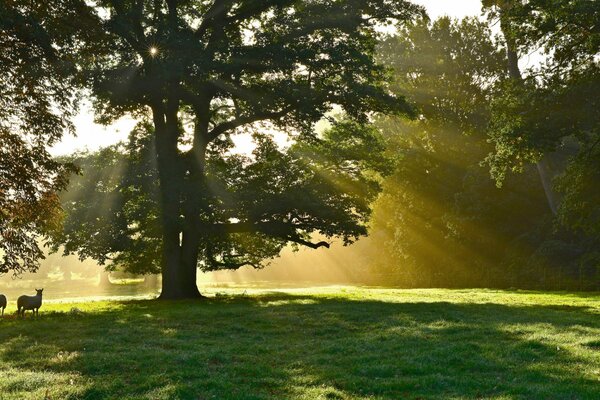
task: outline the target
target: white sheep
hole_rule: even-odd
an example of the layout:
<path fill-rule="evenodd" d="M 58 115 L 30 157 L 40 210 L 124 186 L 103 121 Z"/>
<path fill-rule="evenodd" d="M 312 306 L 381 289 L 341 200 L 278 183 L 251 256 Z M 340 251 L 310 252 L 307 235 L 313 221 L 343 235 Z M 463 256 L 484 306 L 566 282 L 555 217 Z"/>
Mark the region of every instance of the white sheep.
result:
<path fill-rule="evenodd" d="M 39 309 L 42 304 L 42 295 L 43 289 L 36 289 L 36 296 L 31 296 L 23 295 L 18 298 L 17 303 L 17 309 L 18 315 L 23 316 L 26 310 L 32 310 L 34 315 L 39 315 Z"/>

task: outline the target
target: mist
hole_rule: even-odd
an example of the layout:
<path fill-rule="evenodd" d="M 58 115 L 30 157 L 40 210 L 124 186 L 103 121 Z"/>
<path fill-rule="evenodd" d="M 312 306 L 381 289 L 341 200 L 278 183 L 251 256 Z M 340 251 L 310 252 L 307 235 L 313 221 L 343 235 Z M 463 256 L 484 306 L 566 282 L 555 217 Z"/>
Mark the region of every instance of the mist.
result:
<path fill-rule="evenodd" d="M 301 249 L 295 252 L 290 248 L 283 251 L 280 258 L 272 260 L 262 269 L 243 267 L 237 270 L 229 270 L 199 273 L 197 283 L 201 290 L 207 291 L 231 288 L 258 288 L 267 289 L 340 285 L 362 285 L 374 282 L 374 277 L 369 275 L 368 260 L 363 253 L 369 241 L 366 239 L 348 246 L 333 242 L 330 249 Z M 0 277 L 0 289 L 13 302 L 19 295 L 35 293 L 34 288 L 44 288 L 44 296 L 48 299 L 66 301 L 83 298 L 92 300 L 105 298 L 141 296 L 156 297 L 160 292 L 160 275 L 135 275 L 117 271 L 106 271 L 105 267 L 90 259 L 82 261 L 75 256 L 63 256 L 59 253 L 47 254 L 37 273 L 25 273 L 17 277 L 7 273 Z"/>

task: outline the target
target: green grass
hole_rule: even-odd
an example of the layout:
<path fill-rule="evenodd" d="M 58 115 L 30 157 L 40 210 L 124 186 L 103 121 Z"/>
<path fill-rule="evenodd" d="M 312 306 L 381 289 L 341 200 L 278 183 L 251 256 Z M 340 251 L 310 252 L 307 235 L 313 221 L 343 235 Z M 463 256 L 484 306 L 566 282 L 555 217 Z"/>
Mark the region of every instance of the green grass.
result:
<path fill-rule="evenodd" d="M 38 319 L 0 319 L 0 399 L 441 399 L 600 399 L 600 295 L 472 290 L 399 290 L 334 288 L 308 290 L 253 291 L 245 295 L 233 291 L 198 302 L 170 302 L 144 301 L 44 304 Z"/>

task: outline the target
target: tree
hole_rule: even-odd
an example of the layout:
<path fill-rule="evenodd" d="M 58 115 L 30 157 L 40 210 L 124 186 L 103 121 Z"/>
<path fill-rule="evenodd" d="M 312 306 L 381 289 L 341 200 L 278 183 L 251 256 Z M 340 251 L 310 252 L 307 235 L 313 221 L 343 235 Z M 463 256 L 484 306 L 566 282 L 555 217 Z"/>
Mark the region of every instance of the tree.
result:
<path fill-rule="evenodd" d="M 57 192 L 66 187 L 66 177 L 72 170 L 71 166 L 57 162 L 48 154 L 48 147 L 55 143 L 66 133 L 73 131 L 70 119 L 75 111 L 75 66 L 70 57 L 76 50 L 78 44 L 71 37 L 75 31 L 64 21 L 76 17 L 85 20 L 85 14 L 73 2 L 59 1 L 48 4 L 16 0 L 0 2 L 0 68 L 2 75 L 0 82 L 0 273 L 12 272 L 17 275 L 26 271 L 35 272 L 43 255 L 38 243 L 48 232 L 59 224 L 60 209 Z"/>
<path fill-rule="evenodd" d="M 313 232 L 328 238 L 340 235 L 346 242 L 363 233 L 373 192 L 365 189 L 373 185 L 361 169 L 362 163 L 355 158 L 344 159 L 344 151 L 369 142 L 373 132 L 365 126 L 372 112 L 411 113 L 402 97 L 390 94 L 386 88 L 386 70 L 373 60 L 379 26 L 410 19 L 421 10 L 405 1 L 376 0 L 312 1 L 277 0 L 151 1 L 114 1 L 99 1 L 91 10 L 99 18 L 100 43 L 112 43 L 108 51 L 99 50 L 84 75 L 90 83 L 100 120 L 107 121 L 129 112 L 142 117 L 150 115 L 158 181 L 158 210 L 161 248 L 162 298 L 197 297 L 196 268 L 235 268 L 273 256 L 288 242 L 315 248 L 328 245 L 326 241 L 310 242 Z M 257 146 L 253 161 L 228 156 L 230 134 L 254 131 Z M 314 127 L 337 104 L 353 122 L 338 125 L 329 133 L 336 141 L 314 135 Z M 265 133 L 274 129 L 290 132 L 298 144 L 282 152 Z M 132 241 L 141 240 L 136 224 L 120 227 Z M 343 187 L 345 192 L 324 184 L 327 177 Z M 324 159 L 312 161 L 298 155 L 304 152 Z M 359 193 L 352 195 L 351 184 L 358 184 Z M 308 167 L 323 168 L 319 173 Z"/>
<path fill-rule="evenodd" d="M 407 286 L 506 286 L 508 273 L 503 263 L 512 241 L 531 230 L 545 215 L 543 191 L 530 167 L 523 176 L 509 178 L 502 189 L 498 189 L 481 162 L 493 148 L 487 141 L 487 130 L 491 114 L 489 103 L 497 94 L 494 82 L 505 73 L 506 55 L 499 43 L 494 40 L 487 23 L 474 19 L 455 20 L 441 18 L 433 22 L 421 21 L 402 30 L 398 36 L 384 41 L 380 49 L 380 59 L 395 70 L 393 89 L 405 94 L 414 104 L 420 116 L 415 122 L 393 117 L 380 118 L 378 123 L 388 142 L 388 150 L 400 156 L 397 169 L 385 181 L 383 194 L 375 205 L 373 235 L 378 235 L 386 250 L 376 268 L 387 273 L 386 282 L 393 282 Z M 526 285 L 529 281 L 523 279 L 519 284 Z"/>
<path fill-rule="evenodd" d="M 500 182 L 509 170 L 520 171 L 525 164 L 542 160 L 545 154 L 560 152 L 572 155 L 593 146 L 599 134 L 600 109 L 596 95 L 600 81 L 598 58 L 600 50 L 600 32 L 598 26 L 600 7 L 595 1 L 579 0 L 568 2 L 550 2 L 542 0 L 526 1 L 484 1 L 484 5 L 490 10 L 490 18 L 499 18 L 507 45 L 509 80 L 503 82 L 504 94 L 495 101 L 490 136 L 497 149 L 488 158 L 493 176 Z M 528 54 L 536 51 L 540 52 L 546 56 L 545 63 L 538 67 L 531 68 L 522 76 L 518 63 L 520 54 Z M 558 207 L 557 199 L 551 198 L 549 202 L 555 215 Z M 551 194 L 551 183 L 546 183 L 546 191 Z"/>
<path fill-rule="evenodd" d="M 501 180 L 509 169 L 519 171 L 526 162 L 536 162 L 545 154 L 559 152 L 573 157 L 567 175 L 575 172 L 587 160 L 592 163 L 596 145 L 600 140 L 600 107 L 597 96 L 600 85 L 600 65 L 598 61 L 600 50 L 600 33 L 598 26 L 600 7 L 597 2 L 582 0 L 567 2 L 550 2 L 538 0 L 524 3 L 518 1 L 506 2 L 501 6 L 495 5 L 492 16 L 500 12 L 507 26 L 507 35 L 511 37 L 516 58 L 519 50 L 522 54 L 537 50 L 546 55 L 546 61 L 541 67 L 528 70 L 521 85 L 509 86 L 504 97 L 499 98 L 494 113 L 491 135 L 497 149 L 489 158 L 495 178 Z M 574 198 L 574 188 L 568 188 L 565 179 L 560 187 L 563 192 L 570 192 L 569 202 L 560 205 L 558 212 L 564 224 L 570 225 L 565 218 Z M 586 201 L 584 195 L 600 189 L 592 180 L 583 187 L 580 179 L 578 183 L 582 196 L 580 201 Z M 596 224 L 598 220 L 593 218 L 589 220 L 590 225 Z M 589 216 L 593 215 L 592 207 L 587 211 Z"/>
<path fill-rule="evenodd" d="M 579 276 L 591 277 L 591 285 L 597 284 L 600 264 L 596 249 L 600 243 L 596 228 L 600 223 L 600 208 L 596 200 L 600 195 L 600 185 L 596 175 L 597 147 L 600 142 L 600 106 L 597 94 L 600 89 L 600 66 L 598 56 L 600 52 L 600 3 L 587 0 L 560 2 L 535 0 L 527 2 L 515 1 L 484 1 L 491 17 L 500 19 L 506 40 L 508 53 L 512 53 L 511 79 L 501 83 L 504 92 L 494 102 L 489 133 L 496 150 L 487 158 L 493 176 L 500 182 L 506 177 L 508 171 L 522 171 L 526 164 L 560 160 L 554 168 L 555 182 L 546 179 L 545 186 L 553 211 L 557 216 L 554 231 L 562 231 L 560 240 L 554 240 L 553 251 L 573 246 L 578 249 L 579 257 L 573 257 L 571 251 L 567 251 L 570 259 L 580 260 Z M 546 59 L 540 66 L 527 69 L 521 77 L 517 62 L 520 54 L 529 54 L 539 51 Z M 540 168 L 542 179 L 549 168 Z M 547 259 L 559 259 L 555 254 Z"/>

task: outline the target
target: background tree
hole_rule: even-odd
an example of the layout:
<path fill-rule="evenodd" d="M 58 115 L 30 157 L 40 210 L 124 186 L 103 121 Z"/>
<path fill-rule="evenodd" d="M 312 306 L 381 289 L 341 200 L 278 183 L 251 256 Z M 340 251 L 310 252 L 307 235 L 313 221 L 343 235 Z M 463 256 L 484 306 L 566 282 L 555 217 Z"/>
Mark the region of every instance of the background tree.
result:
<path fill-rule="evenodd" d="M 503 80 L 507 75 L 507 56 L 503 43 L 495 41 L 487 23 L 472 19 L 458 21 L 442 18 L 432 23 L 422 21 L 403 30 L 399 36 L 385 41 L 380 48 L 381 59 L 395 70 L 394 90 L 404 93 L 416 106 L 420 116 L 416 122 L 395 118 L 383 118 L 378 122 L 388 140 L 389 151 L 400 156 L 397 170 L 386 182 L 383 196 L 375 206 L 374 240 L 387 244 L 375 267 L 387 283 L 391 281 L 407 286 L 430 286 L 558 287 L 567 284 L 567 278 L 552 280 L 561 273 L 553 266 L 562 263 L 563 272 L 579 270 L 571 262 L 564 263 L 565 257 L 555 258 L 552 268 L 548 267 L 550 243 L 563 243 L 564 238 L 553 234 L 551 213 L 535 168 L 530 165 L 524 166 L 524 175 L 507 176 L 502 189 L 496 187 L 482 161 L 495 148 L 488 141 L 488 129 L 493 113 L 489 104 L 504 94 Z M 573 248 L 568 241 L 561 248 L 566 251 Z"/>
<path fill-rule="evenodd" d="M 542 160 L 550 164 L 550 168 L 543 168 L 543 172 L 558 176 L 558 186 L 546 183 L 546 193 L 555 192 L 551 201 L 553 210 L 558 216 L 555 228 L 549 227 L 546 239 L 539 240 L 539 249 L 544 251 L 547 262 L 564 258 L 593 285 L 599 281 L 600 263 L 596 250 L 600 239 L 594 227 L 598 226 L 600 209 L 596 200 L 600 192 L 600 182 L 595 175 L 597 147 L 600 140 L 600 110 L 597 93 L 600 83 L 598 56 L 600 48 L 600 5 L 592 1 L 552 2 L 538 0 L 527 2 L 513 1 L 483 2 L 490 11 L 490 17 L 500 19 L 507 42 L 508 53 L 513 53 L 512 63 L 518 82 L 510 79 L 501 83 L 503 90 L 494 102 L 489 134 L 496 148 L 487 158 L 493 175 L 500 183 L 509 171 L 521 171 L 524 165 Z M 541 65 L 528 69 L 519 77 L 518 59 L 520 55 L 530 54 L 537 51 L 544 55 L 546 61 Z M 557 255 L 565 251 L 563 258 Z M 552 231 L 559 236 L 553 238 Z"/>
<path fill-rule="evenodd" d="M 78 49 L 78 41 L 71 36 L 77 31 L 67 21 L 77 17 L 83 23 L 86 19 L 85 10 L 75 1 L 57 1 L 51 3 L 12 0 L 0 2 L 0 69 L 2 76 L 0 83 L 0 273 L 12 272 L 16 274 L 36 271 L 43 253 L 39 247 L 39 240 L 59 223 L 59 204 L 57 192 L 66 186 L 66 176 L 72 167 L 52 160 L 47 148 L 57 142 L 64 134 L 73 130 L 70 120 L 75 111 L 75 67 L 72 56 Z"/>

